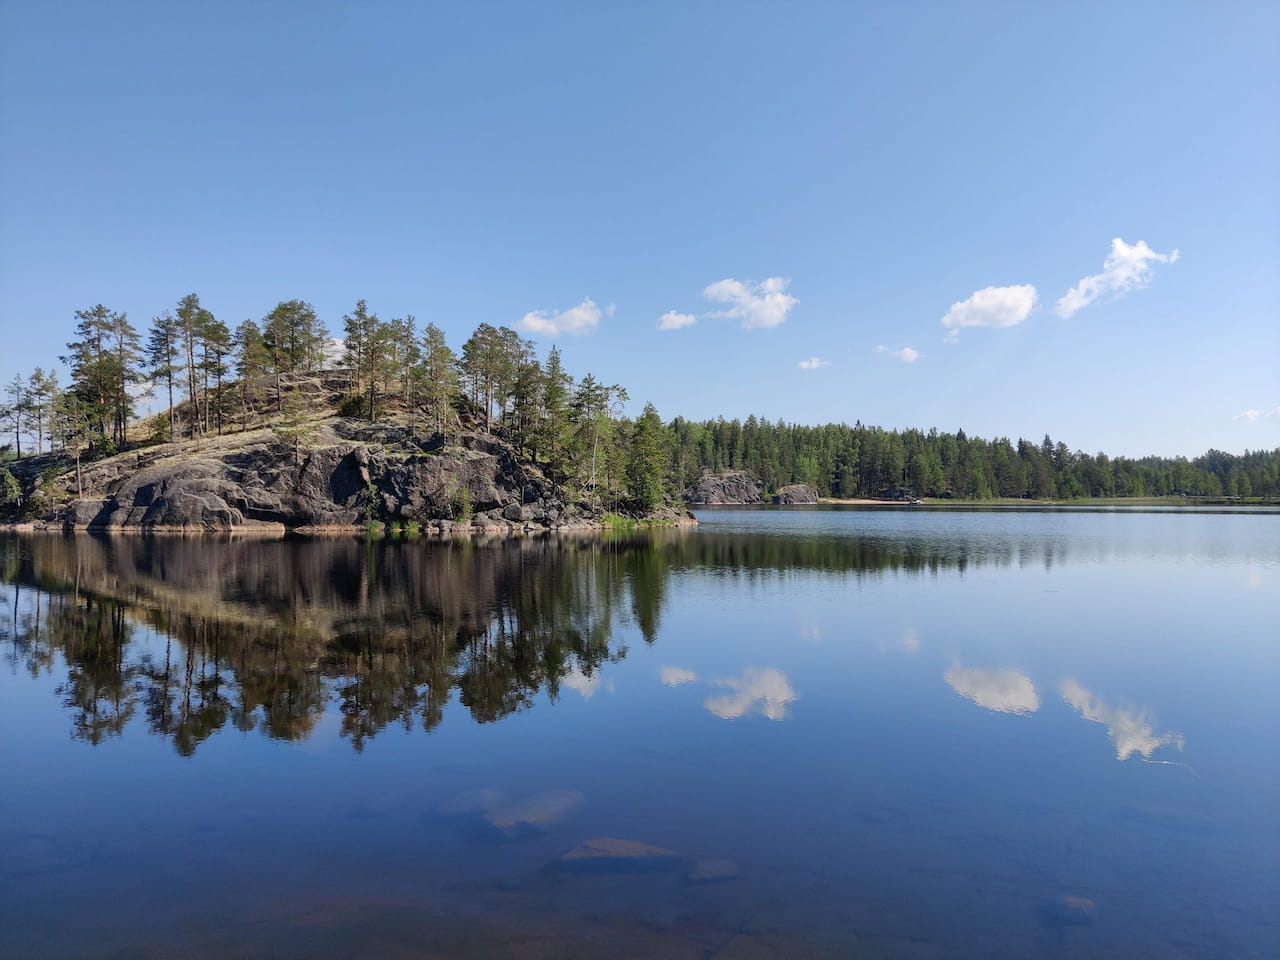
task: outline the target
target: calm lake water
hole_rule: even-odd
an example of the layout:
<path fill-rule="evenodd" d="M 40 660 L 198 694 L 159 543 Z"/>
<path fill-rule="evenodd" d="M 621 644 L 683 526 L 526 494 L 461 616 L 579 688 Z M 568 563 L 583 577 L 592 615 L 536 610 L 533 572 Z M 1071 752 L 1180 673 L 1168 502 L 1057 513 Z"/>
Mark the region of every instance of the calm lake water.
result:
<path fill-rule="evenodd" d="M 876 957 L 1278 957 L 1280 944 L 1280 512 L 831 510 L 702 510 L 697 531 L 614 538 L 473 543 L 17 537 L 0 540 L 0 955 L 7 957 Z M 600 836 L 678 853 L 621 860 L 560 858 Z"/>

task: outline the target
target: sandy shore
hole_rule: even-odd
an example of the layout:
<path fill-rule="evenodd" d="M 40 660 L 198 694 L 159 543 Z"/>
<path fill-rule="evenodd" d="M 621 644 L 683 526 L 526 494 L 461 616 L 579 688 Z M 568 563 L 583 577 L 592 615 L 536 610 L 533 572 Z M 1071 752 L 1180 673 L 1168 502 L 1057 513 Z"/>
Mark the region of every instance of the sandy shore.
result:
<path fill-rule="evenodd" d="M 913 504 L 909 501 L 856 498 L 852 499 L 820 498 L 819 504 L 853 505 L 896 506 L 908 506 Z"/>

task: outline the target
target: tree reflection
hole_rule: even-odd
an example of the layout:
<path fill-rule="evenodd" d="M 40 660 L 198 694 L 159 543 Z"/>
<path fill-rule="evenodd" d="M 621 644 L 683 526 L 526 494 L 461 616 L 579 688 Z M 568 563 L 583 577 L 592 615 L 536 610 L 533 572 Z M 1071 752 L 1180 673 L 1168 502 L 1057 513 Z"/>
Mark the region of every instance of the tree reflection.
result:
<path fill-rule="evenodd" d="M 0 636 L 9 665 L 35 675 L 66 671 L 57 691 L 72 716 L 73 737 L 95 744 L 118 734 L 135 717 L 186 756 L 224 726 L 287 741 L 308 738 L 326 709 L 336 709 L 342 736 L 358 750 L 389 725 L 433 731 L 454 699 L 479 723 L 494 722 L 533 705 L 541 693 L 556 701 L 563 685 L 591 689 L 608 665 L 625 657 L 629 635 L 656 642 L 672 576 L 770 577 L 798 569 L 858 577 L 1042 561 L 1036 543 L 947 540 L 662 532 L 598 538 L 436 542 L 333 540 L 27 536 L 0 538 L 0 579 L 6 584 Z"/>

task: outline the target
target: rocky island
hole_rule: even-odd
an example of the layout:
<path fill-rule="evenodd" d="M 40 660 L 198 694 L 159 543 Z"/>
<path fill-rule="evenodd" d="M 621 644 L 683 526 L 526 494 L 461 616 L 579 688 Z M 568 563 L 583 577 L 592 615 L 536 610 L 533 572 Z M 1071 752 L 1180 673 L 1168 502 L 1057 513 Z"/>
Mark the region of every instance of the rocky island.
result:
<path fill-rule="evenodd" d="M 370 531 L 418 533 L 528 533 L 697 523 L 677 498 L 663 424 L 652 404 L 633 420 L 620 415 L 626 390 L 564 373 L 554 347 L 544 362 L 513 330 L 481 325 L 456 356 L 432 324 L 420 338 L 411 318 L 382 322 L 361 303 L 344 319 L 346 336 L 337 353 L 307 303 L 284 301 L 260 325 L 248 320 L 232 335 L 190 296 L 179 302 L 176 316 L 157 317 L 145 352 L 125 316 L 100 307 L 77 312 L 79 339 L 70 344 L 73 385 L 64 391 L 42 370 L 14 388 L 21 401 L 3 412 L 17 424 L 0 467 L 0 524 L 35 529 L 192 533 Z M 143 381 L 170 401 L 166 409 L 145 418 L 133 416 Z M 128 361 L 146 357 L 152 366 L 130 368 Z"/>

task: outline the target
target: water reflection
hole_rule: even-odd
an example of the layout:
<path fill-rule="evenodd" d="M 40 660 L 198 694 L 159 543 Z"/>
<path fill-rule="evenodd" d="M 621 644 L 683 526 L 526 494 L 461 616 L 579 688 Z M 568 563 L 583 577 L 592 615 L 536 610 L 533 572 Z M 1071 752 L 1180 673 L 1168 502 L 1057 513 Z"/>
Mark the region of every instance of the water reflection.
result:
<path fill-rule="evenodd" d="M 440 543 L 357 540 L 228 540 L 172 538 L 10 537 L 0 539 L 0 573 L 12 600 L 5 653 L 12 665 L 33 674 L 66 672 L 58 687 L 76 738 L 96 745 L 138 719 L 186 756 L 224 727 L 296 742 L 308 738 L 326 709 L 335 708 L 339 734 L 358 750 L 387 726 L 432 731 L 442 722 L 448 704 L 459 703 L 481 724 L 528 709 L 540 695 L 556 700 L 566 689 L 588 700 L 609 687 L 607 666 L 625 657 L 630 637 L 655 643 L 672 578 L 693 573 L 721 578 L 785 578 L 798 570 L 859 578 L 961 571 L 986 564 L 1038 563 L 1062 546 L 1042 537 L 985 541 L 981 538 L 740 534 L 700 531 L 612 538 Z M 724 690 L 703 702 L 715 716 L 784 718 L 797 694 L 779 670 L 753 669 L 718 683 Z M 1023 715 L 1039 709 L 1039 697 L 1029 678 L 1012 670 L 983 671 L 954 667 L 946 679 L 957 692 L 987 709 Z M 1174 740 L 1144 734 L 1140 716 L 1126 735 L 1112 734 L 1129 753 Z M 1090 702 L 1081 712 L 1120 731 L 1129 715 Z M 664 685 L 694 683 L 695 672 L 672 665 L 661 670 Z M 909 626 L 899 640 L 904 651 L 919 651 L 919 632 Z"/>
<path fill-rule="evenodd" d="M 589 674 L 584 672 L 580 666 L 575 663 L 564 677 L 560 680 L 560 685 L 577 693 L 584 699 L 590 699 L 604 684 L 602 673 L 598 672 Z"/>
<path fill-rule="evenodd" d="M 485 788 L 466 791 L 440 806 L 440 812 L 448 816 L 465 818 L 469 815 L 477 815 L 489 826 L 505 837 L 514 839 L 540 831 L 561 822 L 585 803 L 584 795 L 580 791 L 569 789 L 554 789 L 522 797 L 512 798 L 495 789 Z"/>
<path fill-rule="evenodd" d="M 527 708 L 541 690 L 556 699 L 564 687 L 589 697 L 599 686 L 602 666 L 627 654 L 613 634 L 616 623 L 633 621 L 645 637 L 657 625 L 661 582 L 653 573 L 653 546 L 626 541 L 554 543 L 535 541 L 491 545 L 394 544 L 339 540 L 310 543 L 80 537 L 10 540 L 3 543 L 2 576 L 11 585 L 10 662 L 34 674 L 67 670 L 58 692 L 71 713 L 74 737 L 94 744 L 119 733 L 135 715 L 185 755 L 226 725 L 286 740 L 306 739 L 329 704 L 336 703 L 342 735 L 357 749 L 388 725 L 434 730 L 454 696 L 482 724 Z"/>
<path fill-rule="evenodd" d="M 739 677 L 724 678 L 713 682 L 718 686 L 728 688 L 732 693 L 707 699 L 703 706 L 720 719 L 735 720 L 757 713 L 771 720 L 779 721 L 788 718 L 788 705 L 798 699 L 786 676 L 778 669 L 745 668 Z"/>
<path fill-rule="evenodd" d="M 900 646 L 905 652 L 912 653 L 917 653 L 920 649 L 920 635 L 918 630 L 914 627 L 908 627 L 903 632 L 900 639 Z"/>
<path fill-rule="evenodd" d="M 1109 706 L 1073 679 L 1062 681 L 1060 688 L 1063 699 L 1086 719 L 1106 726 L 1118 760 L 1123 761 L 1136 753 L 1149 760 L 1154 752 L 1162 746 L 1173 746 L 1181 751 L 1185 743 L 1183 736 L 1172 731 L 1156 735 L 1153 724 L 1146 711 L 1137 711 Z"/>
<path fill-rule="evenodd" d="M 678 667 L 670 666 L 663 666 L 660 671 L 660 679 L 664 685 L 673 687 L 691 683 L 696 680 L 696 675 L 693 671 Z"/>
<path fill-rule="evenodd" d="M 1031 679 L 1023 673 L 1012 669 L 994 670 L 983 670 L 954 667 L 945 672 L 944 679 L 957 693 L 978 705 L 992 711 L 1022 715 L 1029 715 L 1037 711 L 1040 705 L 1039 696 Z"/>

